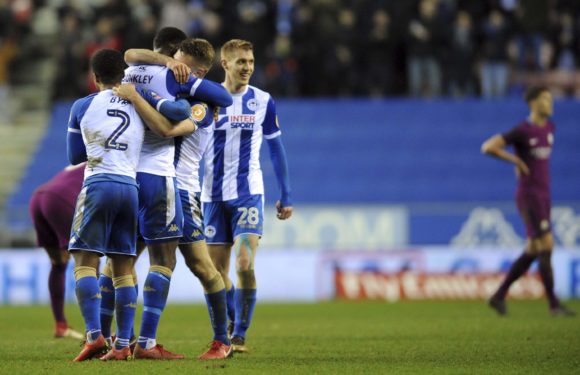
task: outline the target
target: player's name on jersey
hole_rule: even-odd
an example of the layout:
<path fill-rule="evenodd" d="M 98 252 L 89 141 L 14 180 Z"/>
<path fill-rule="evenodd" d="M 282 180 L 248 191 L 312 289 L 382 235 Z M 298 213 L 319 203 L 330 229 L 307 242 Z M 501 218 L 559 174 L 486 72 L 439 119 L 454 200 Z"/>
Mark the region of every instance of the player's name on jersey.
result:
<path fill-rule="evenodd" d="M 124 77 L 123 82 L 127 83 L 146 84 L 150 84 L 154 76 L 152 75 L 151 75 L 130 74 Z"/>

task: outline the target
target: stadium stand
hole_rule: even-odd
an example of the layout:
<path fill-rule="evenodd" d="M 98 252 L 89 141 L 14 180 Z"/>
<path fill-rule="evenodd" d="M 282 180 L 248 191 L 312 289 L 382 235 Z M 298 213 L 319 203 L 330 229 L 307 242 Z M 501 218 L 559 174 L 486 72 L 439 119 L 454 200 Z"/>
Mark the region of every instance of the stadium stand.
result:
<path fill-rule="evenodd" d="M 481 155 L 479 149 L 482 141 L 490 134 L 507 130 L 526 117 L 527 110 L 522 100 L 467 100 L 459 102 L 444 100 L 319 100 L 311 101 L 279 100 L 277 106 L 290 160 L 290 170 L 296 206 L 307 204 L 390 204 L 394 203 L 415 206 L 436 203 L 440 206 L 461 204 L 471 206 L 488 203 L 505 202 L 510 203 L 514 192 L 514 178 L 512 168 L 500 162 L 491 162 Z M 13 232 L 27 231 L 31 228 L 26 209 L 30 195 L 35 188 L 66 164 L 65 133 L 70 102 L 55 104 L 46 134 L 17 188 L 7 203 L 10 227 Z M 555 121 L 557 125 L 556 144 L 552 161 L 553 197 L 555 203 L 579 201 L 577 188 L 580 184 L 580 175 L 569 172 L 580 170 L 580 152 L 577 147 L 580 134 L 575 113 L 577 105 L 576 101 L 559 101 L 556 105 Z M 264 163 L 266 184 L 266 191 L 277 191 L 275 179 L 268 163 Z M 266 197 L 268 204 L 277 196 L 272 193 Z"/>

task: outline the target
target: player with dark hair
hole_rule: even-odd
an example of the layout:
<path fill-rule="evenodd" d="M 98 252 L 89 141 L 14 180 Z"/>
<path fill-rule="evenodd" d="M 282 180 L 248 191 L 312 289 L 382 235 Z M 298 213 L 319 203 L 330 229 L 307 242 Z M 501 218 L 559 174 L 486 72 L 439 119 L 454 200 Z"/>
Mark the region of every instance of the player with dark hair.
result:
<path fill-rule="evenodd" d="M 571 316 L 575 313 L 562 305 L 554 293 L 554 284 L 551 257 L 554 243 L 551 231 L 550 216 L 551 205 L 549 167 L 549 162 L 554 140 L 555 125 L 549 120 L 553 113 L 553 100 L 550 91 L 543 87 L 533 87 L 526 92 L 525 99 L 530 109 L 530 114 L 527 120 L 506 133 L 495 135 L 484 142 L 481 149 L 483 153 L 509 162 L 515 165 L 518 184 L 516 195 L 516 204 L 526 227 L 527 242 L 525 250 L 512 265 L 502 284 L 489 301 L 489 306 L 502 315 L 506 315 L 507 311 L 505 300 L 509 287 L 528 270 L 531 264 L 537 259 L 539 263 L 539 271 L 549 303 L 551 315 Z M 514 154 L 504 150 L 507 145 L 513 145 Z"/>
<path fill-rule="evenodd" d="M 82 334 L 69 327 L 64 313 L 65 291 L 65 279 L 69 256 L 67 251 L 71 226 L 73 218 L 76 200 L 81 188 L 84 176 L 84 163 L 76 166 L 69 166 L 35 190 L 30 200 L 29 209 L 36 233 L 38 246 L 43 247 L 49 256 L 51 263 L 51 269 L 48 280 L 48 286 L 52 311 L 55 322 L 55 337 L 69 337 L 79 339 L 84 338 Z"/>
<path fill-rule="evenodd" d="M 135 179 L 137 164 L 143 140 L 145 126 L 130 103 L 113 95 L 112 88 L 120 83 L 124 75 L 125 66 L 122 55 L 117 50 L 103 49 L 95 53 L 90 60 L 95 82 L 101 91 L 78 100 L 73 104 L 68 126 L 67 149 L 69 160 L 73 165 L 87 160 L 83 187 L 78 197 L 71 232 L 69 249 L 75 260 L 76 295 L 86 326 L 86 343 L 74 361 L 84 361 L 99 355 L 108 349 L 105 339 L 101 333 L 99 310 L 101 297 L 97 277 L 100 256 L 106 255 L 111 261 L 116 307 L 117 339 L 113 348 L 100 359 L 107 360 L 123 360 L 131 358 L 129 342 L 135 314 L 137 296 L 132 274 L 133 258 L 136 252 L 136 231 L 138 208 L 138 187 Z"/>
<path fill-rule="evenodd" d="M 203 223 L 199 194 L 201 190 L 198 173 L 201 159 L 210 135 L 213 130 L 215 104 L 207 104 L 190 96 L 188 99 L 191 106 L 191 117 L 198 129 L 194 132 L 175 139 L 176 149 L 174 160 L 178 188 L 184 219 L 183 235 L 179 242 L 179 248 L 188 267 L 200 281 L 204 289 L 211 324 L 214 331 L 214 338 L 208 350 L 198 358 L 202 360 L 222 359 L 230 357 L 232 353 L 227 331 L 226 292 L 222 277 L 215 267 L 210 257 L 205 243 Z M 190 38 L 181 43 L 175 57 L 178 61 L 186 63 L 197 78 L 203 78 L 212 67 L 215 53 L 212 45 L 206 39 Z M 116 93 L 133 102 L 138 109 L 153 110 L 138 93 L 132 85 L 122 85 Z M 154 55 L 151 60 L 138 61 L 142 63 L 152 63 L 165 60 L 170 61 L 170 57 Z M 171 101 L 164 104 L 170 105 Z"/>
<path fill-rule="evenodd" d="M 187 39 L 187 35 L 181 30 L 177 28 L 173 27 L 165 27 L 160 29 L 154 38 L 153 42 L 154 50 L 164 55 L 168 56 L 172 56 L 176 53 L 179 48 L 179 46 L 183 40 Z"/>
<path fill-rule="evenodd" d="M 139 337 L 134 352 L 135 359 L 181 359 L 185 357 L 166 350 L 156 341 L 158 323 L 166 303 L 171 278 L 176 261 L 175 251 L 182 235 L 183 215 L 173 163 L 175 152 L 175 143 L 171 137 L 191 133 L 194 128 L 180 133 L 172 131 L 165 134 L 146 132 L 137 172 L 137 180 L 139 184 L 139 228 L 140 234 L 148 248 L 150 267 L 143 290 L 144 306 Z M 177 73 L 163 66 L 171 67 L 163 60 L 159 65 L 131 65 L 125 72 L 124 82 L 133 84 L 151 99 L 150 103 L 157 109 L 179 97 L 187 96 L 218 106 L 231 105 L 231 96 L 220 84 L 192 76 L 188 67 L 172 58 L 168 61 L 179 67 L 184 67 L 184 77 L 180 77 L 180 70 L 176 69 Z M 128 61 L 143 61 L 139 56 L 148 55 L 167 57 L 148 50 L 129 50 L 124 54 Z M 178 100 L 174 102 L 179 110 L 181 101 L 186 118 L 191 115 L 191 107 L 186 100 Z M 109 279 L 103 274 L 101 285 L 111 290 Z M 112 315 L 112 305 L 102 307 L 102 311 Z M 185 82 L 180 84 L 181 78 L 185 78 Z"/>

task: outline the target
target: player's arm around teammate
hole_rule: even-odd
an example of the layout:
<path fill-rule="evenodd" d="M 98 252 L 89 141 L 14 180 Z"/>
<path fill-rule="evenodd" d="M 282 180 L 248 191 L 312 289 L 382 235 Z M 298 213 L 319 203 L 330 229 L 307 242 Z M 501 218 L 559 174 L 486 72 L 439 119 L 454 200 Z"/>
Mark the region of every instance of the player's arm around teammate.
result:
<path fill-rule="evenodd" d="M 134 85 L 130 84 L 123 84 L 114 88 L 113 92 L 118 96 L 132 102 L 141 117 L 149 128 L 162 138 L 170 138 L 189 134 L 195 131 L 196 127 L 192 119 L 187 118 L 174 124 L 170 122 L 163 111 L 159 112 L 136 90 Z M 181 99 L 185 104 L 188 109 L 187 112 L 188 117 L 191 112 L 189 105 L 185 100 Z M 173 105 L 178 103 L 174 102 L 165 102 L 161 104 Z M 148 95 L 148 93 L 143 94 Z"/>

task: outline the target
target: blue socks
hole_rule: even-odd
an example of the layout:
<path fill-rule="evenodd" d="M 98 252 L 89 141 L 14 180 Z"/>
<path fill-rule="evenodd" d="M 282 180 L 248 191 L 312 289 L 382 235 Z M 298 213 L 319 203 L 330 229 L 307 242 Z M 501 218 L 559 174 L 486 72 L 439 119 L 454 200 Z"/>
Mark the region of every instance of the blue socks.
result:
<path fill-rule="evenodd" d="M 115 304 L 115 290 L 112 278 L 104 274 L 101 274 L 98 281 L 102 299 L 101 298 L 100 313 L 100 322 L 103 336 L 107 338 L 111 337 L 111 327 L 114 314 Z"/>
<path fill-rule="evenodd" d="M 166 304 L 172 272 L 169 268 L 161 266 L 151 266 L 143 288 L 144 305 L 142 319 L 140 334 L 138 340 L 139 346 L 147 350 L 148 339 L 155 339 L 158 324 L 161 315 Z"/>
<path fill-rule="evenodd" d="M 101 296 L 99 291 L 99 287 L 96 275 L 96 269 L 91 267 L 79 266 L 80 267 L 75 267 L 74 272 L 76 283 L 76 294 L 78 302 L 83 318 L 84 318 L 88 341 L 91 342 L 97 339 L 101 334 L 101 330 L 99 312 L 101 301 Z"/>
<path fill-rule="evenodd" d="M 235 322 L 233 336 L 245 338 L 246 332 L 250 325 L 256 301 L 256 289 L 235 289 Z"/>
<path fill-rule="evenodd" d="M 228 319 L 233 322 L 235 321 L 235 288 L 233 283 L 231 287 L 226 293 L 227 311 Z"/>
<path fill-rule="evenodd" d="M 218 340 L 227 345 L 231 345 L 227 333 L 227 328 L 228 320 L 226 312 L 226 293 L 225 288 L 217 292 L 209 294 L 205 294 L 205 297 L 212 327 L 214 331 L 214 340 Z"/>
<path fill-rule="evenodd" d="M 134 324 L 135 313 L 137 305 L 137 295 L 132 275 L 127 275 L 112 279 L 115 286 L 115 303 L 117 330 L 117 337 L 115 343 L 115 349 L 121 349 L 124 347 L 128 347 L 131 336 L 132 329 Z"/>

